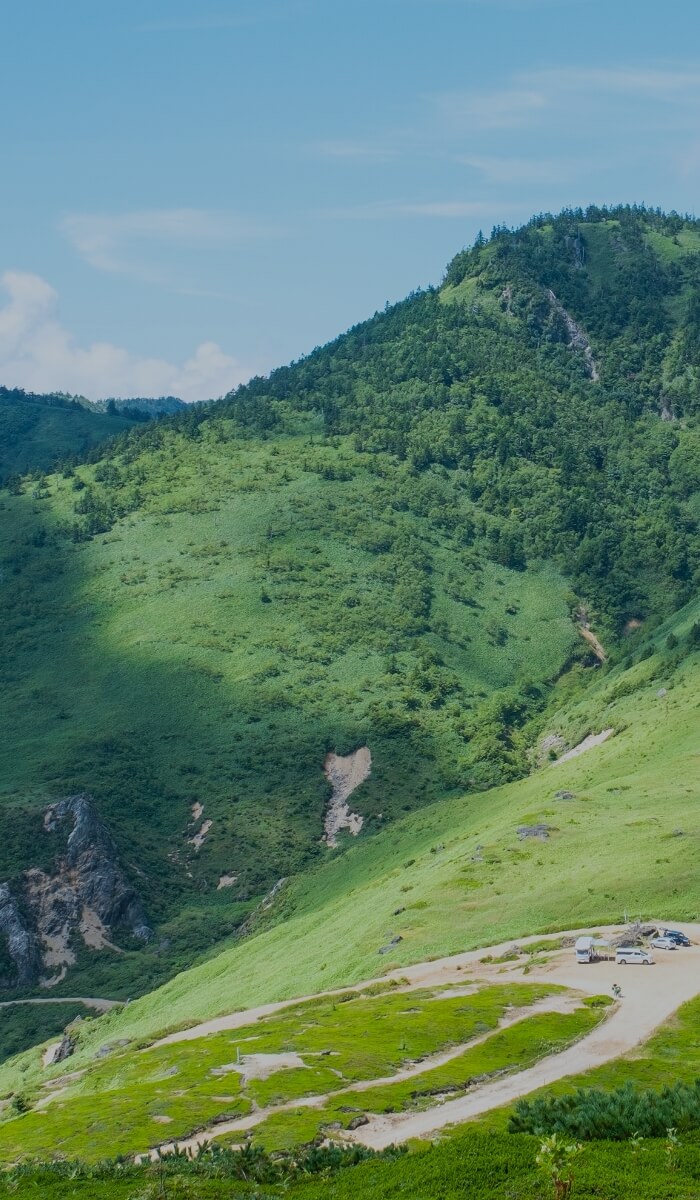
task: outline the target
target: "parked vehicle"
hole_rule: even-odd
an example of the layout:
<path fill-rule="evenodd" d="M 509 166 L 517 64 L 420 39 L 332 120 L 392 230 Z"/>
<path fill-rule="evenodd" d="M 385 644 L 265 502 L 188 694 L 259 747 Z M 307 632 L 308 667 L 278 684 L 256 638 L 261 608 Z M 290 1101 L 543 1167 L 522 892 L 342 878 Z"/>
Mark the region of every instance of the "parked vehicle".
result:
<path fill-rule="evenodd" d="M 646 965 L 653 965 L 655 960 L 650 952 L 640 947 L 617 947 L 615 959 L 617 965 L 637 964 Z"/>
<path fill-rule="evenodd" d="M 594 938 L 590 936 L 580 936 L 575 943 L 575 954 L 577 963 L 589 963 L 594 961 Z"/>
<path fill-rule="evenodd" d="M 679 948 L 677 942 L 669 936 L 665 935 L 653 938 L 650 942 L 650 947 L 656 949 L 675 950 Z"/>
<path fill-rule="evenodd" d="M 687 947 L 691 945 L 689 938 L 681 931 L 669 929 L 662 929 L 662 935 L 663 937 L 672 939 L 677 946 L 682 946 Z"/>
<path fill-rule="evenodd" d="M 613 957 L 613 951 L 608 941 L 589 935 L 584 935 L 577 938 L 574 949 L 577 963 L 590 963 Z"/>

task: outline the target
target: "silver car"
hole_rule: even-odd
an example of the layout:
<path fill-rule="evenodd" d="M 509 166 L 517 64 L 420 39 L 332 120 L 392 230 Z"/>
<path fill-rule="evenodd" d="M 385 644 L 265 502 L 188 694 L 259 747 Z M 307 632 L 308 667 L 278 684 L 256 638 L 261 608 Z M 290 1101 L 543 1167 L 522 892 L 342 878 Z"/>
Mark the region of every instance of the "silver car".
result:
<path fill-rule="evenodd" d="M 667 950 L 675 950 L 678 948 L 676 943 L 672 938 L 665 936 L 659 936 L 651 940 L 650 943 L 651 948 Z"/>

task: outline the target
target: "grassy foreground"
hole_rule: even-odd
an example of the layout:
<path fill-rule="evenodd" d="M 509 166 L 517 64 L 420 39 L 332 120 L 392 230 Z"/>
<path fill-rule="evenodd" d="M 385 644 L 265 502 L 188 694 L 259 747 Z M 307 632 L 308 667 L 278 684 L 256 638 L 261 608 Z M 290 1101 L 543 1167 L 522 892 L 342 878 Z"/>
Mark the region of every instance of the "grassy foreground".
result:
<path fill-rule="evenodd" d="M 0 1181 L 0 1196 L 64 1200 L 155 1200 L 159 1197 L 193 1200 L 221 1200 L 222 1196 L 267 1200 L 283 1195 L 294 1200 L 406 1200 L 515 1200 L 541 1200 L 548 1195 L 546 1184 L 536 1166 L 537 1138 L 469 1131 L 452 1140 L 393 1161 L 374 1160 L 319 1178 L 307 1177 L 283 1184 L 244 1182 L 228 1176 L 223 1166 L 175 1163 L 169 1168 L 109 1168 L 103 1172 L 69 1166 L 55 1171 L 39 1168 L 29 1173 Z M 597 1142 L 587 1146 L 575 1166 L 575 1200 L 696 1200 L 700 1192 L 700 1145 L 690 1138 L 684 1140 L 673 1162 L 669 1164 L 663 1142 L 651 1142 L 644 1148 L 643 1167 L 631 1144 Z"/>
<path fill-rule="evenodd" d="M 528 1007 L 561 989 L 537 984 L 484 987 L 470 995 L 442 996 L 439 991 L 422 990 L 405 994 L 395 988 L 379 989 L 365 996 L 352 993 L 295 1006 L 254 1025 L 201 1039 L 143 1051 L 118 1051 L 76 1078 L 68 1074 L 53 1095 L 44 1088 L 25 1089 L 21 1102 L 31 1109 L 19 1115 L 6 1107 L 0 1127 L 0 1161 L 9 1162 L 28 1157 L 51 1158 L 57 1155 L 97 1160 L 119 1154 L 144 1153 L 156 1145 L 183 1137 L 224 1118 L 230 1121 L 255 1109 L 282 1105 L 304 1097 L 339 1092 L 357 1082 L 392 1077 L 402 1065 L 493 1032 L 510 1004 L 525 1009 L 522 1025 L 486 1040 L 475 1052 L 481 1066 L 493 1071 L 507 1064 L 516 1068 L 544 1053 L 543 1040 L 564 1045 L 600 1020 L 601 1012 L 587 1007 L 567 1015 L 527 1016 Z M 288 1066 L 257 1078 L 253 1069 L 237 1068 L 239 1056 L 295 1054 Z M 457 1060 L 454 1068 L 460 1078 L 475 1067 Z M 274 1143 L 275 1147 L 300 1140 L 286 1132 Z M 330 1116 L 320 1113 L 307 1141 Z M 351 1092 L 338 1102 L 352 1105 L 357 1097 Z"/>

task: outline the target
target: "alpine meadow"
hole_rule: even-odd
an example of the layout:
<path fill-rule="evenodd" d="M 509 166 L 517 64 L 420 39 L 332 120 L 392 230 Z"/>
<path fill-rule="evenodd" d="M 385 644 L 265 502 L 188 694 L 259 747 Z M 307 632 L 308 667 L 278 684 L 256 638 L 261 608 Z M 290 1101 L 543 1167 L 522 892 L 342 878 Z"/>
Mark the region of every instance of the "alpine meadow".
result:
<path fill-rule="evenodd" d="M 335 1198 L 694 1197 L 700 1176 L 699 936 L 700 482 L 700 220 L 640 205 L 541 213 L 519 229 L 499 225 L 451 259 L 440 285 L 415 292 L 299 360 L 204 403 L 141 399 L 91 403 L 84 398 L 0 388 L 0 667 L 3 735 L 0 745 L 0 1195 L 136 1199 L 154 1196 Z M 624 966 L 622 998 L 609 996 L 625 938 L 658 958 L 651 973 Z M 580 932 L 608 948 L 610 962 L 579 966 L 572 947 Z M 687 927 L 691 946 L 647 946 L 668 924 Z"/>

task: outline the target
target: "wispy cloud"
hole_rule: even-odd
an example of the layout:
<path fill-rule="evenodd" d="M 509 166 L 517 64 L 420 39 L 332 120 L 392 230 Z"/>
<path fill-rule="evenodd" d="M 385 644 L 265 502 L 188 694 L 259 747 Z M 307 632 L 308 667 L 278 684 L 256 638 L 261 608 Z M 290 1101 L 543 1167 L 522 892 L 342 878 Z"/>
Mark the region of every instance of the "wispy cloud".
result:
<path fill-rule="evenodd" d="M 606 67 L 575 67 L 547 69 L 521 75 L 520 78 L 546 90 L 549 95 L 567 92 L 596 91 L 675 98 L 680 94 L 700 90 L 700 68 L 696 66 L 677 67 L 631 66 L 619 66 Z"/>
<path fill-rule="evenodd" d="M 329 209 L 323 210 L 319 215 L 331 219 L 364 220 L 377 220 L 417 218 L 458 219 L 485 217 L 500 219 L 507 213 L 515 210 L 515 206 L 498 202 L 480 201 L 448 200 L 423 202 L 405 201 L 383 201 L 352 207 Z"/>
<path fill-rule="evenodd" d="M 338 138 L 317 141 L 309 144 L 307 149 L 310 154 L 320 158 L 364 164 L 374 162 L 387 162 L 397 157 L 400 152 L 398 145 L 390 145 L 380 140 L 374 141 L 370 139 L 360 140 Z"/>
<path fill-rule="evenodd" d="M 187 245 L 226 245 L 272 235 L 278 231 L 259 221 L 236 214 L 222 211 L 182 208 L 178 209 L 144 210 L 116 214 L 77 213 L 66 216 L 60 223 L 61 230 L 82 257 L 94 268 L 107 272 L 131 275 L 153 283 L 158 277 L 157 271 L 143 262 L 142 247 L 144 243 L 159 243 Z M 136 245 L 141 248 L 137 258 L 132 255 Z"/>
<path fill-rule="evenodd" d="M 515 128 L 528 124 L 547 107 L 548 99 L 545 91 L 541 89 L 518 87 L 510 87 L 505 89 L 482 92 L 454 90 L 438 93 L 432 97 L 433 115 L 444 131 L 456 132 L 468 128 L 490 129 Z"/>
<path fill-rule="evenodd" d="M 518 184 L 555 184 L 568 181 L 586 172 L 590 166 L 588 160 L 558 157 L 549 159 L 501 156 L 454 155 L 456 162 L 470 168 L 491 183 L 511 185 Z"/>
<path fill-rule="evenodd" d="M 696 103 L 700 94 L 700 68 L 694 65 L 672 66 L 607 66 L 589 66 L 563 67 L 516 73 L 504 87 L 485 90 L 453 89 L 428 96 L 433 119 L 444 135 L 495 130 L 515 130 L 540 124 L 546 119 L 570 121 L 580 115 L 580 106 L 585 104 L 588 108 L 603 108 L 627 98 L 639 101 L 646 99 L 676 105 L 680 121 L 688 121 L 688 103 Z M 639 120 L 646 121 L 647 116 L 639 108 Z M 579 106 L 573 111 L 566 108 L 567 102 Z M 668 106 L 664 111 L 664 121 L 669 119 Z"/>
<path fill-rule="evenodd" d="M 95 342 L 82 347 L 59 320 L 59 296 L 48 282 L 35 274 L 9 270 L 0 277 L 0 285 L 8 299 L 0 309 L 0 377 L 10 386 L 20 386 L 34 391 L 62 390 L 95 399 L 111 396 L 142 396 L 177 395 L 190 402 L 220 396 L 252 375 L 254 371 L 227 354 L 214 342 L 206 341 L 197 346 L 181 363 L 173 363 L 161 358 L 140 356 L 110 342 Z"/>

